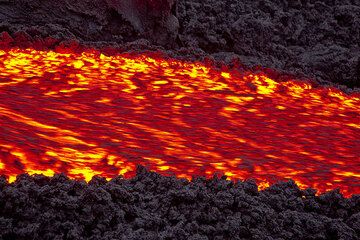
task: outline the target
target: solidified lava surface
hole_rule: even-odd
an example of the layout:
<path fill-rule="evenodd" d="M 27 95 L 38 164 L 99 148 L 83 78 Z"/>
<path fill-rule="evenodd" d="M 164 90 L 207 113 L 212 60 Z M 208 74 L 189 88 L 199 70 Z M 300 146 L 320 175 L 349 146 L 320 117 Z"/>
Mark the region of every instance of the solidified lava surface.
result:
<path fill-rule="evenodd" d="M 276 82 L 262 73 L 241 72 L 236 70 L 217 69 L 198 62 L 183 62 L 158 56 L 130 54 L 107 56 L 91 51 L 81 53 L 13 49 L 0 51 L 0 173 L 9 176 L 11 182 L 15 180 L 17 174 L 26 172 L 31 174 L 40 173 L 51 176 L 55 173 L 63 172 L 72 178 L 82 178 L 88 181 L 96 174 L 110 179 L 120 174 L 131 177 L 138 163 L 164 174 L 190 179 L 192 175 L 211 176 L 216 173 L 222 173 L 233 179 L 256 178 L 260 190 L 280 180 L 293 179 L 302 188 L 312 187 L 320 193 L 339 187 L 345 196 L 360 193 L 359 138 L 360 134 L 359 109 L 360 99 L 358 94 L 347 95 L 336 89 L 319 87 L 315 88 L 310 84 L 291 79 L 283 82 Z"/>
<path fill-rule="evenodd" d="M 8 184 L 4 178 L 0 178 L 0 238 L 5 240 L 22 239 L 58 239 L 95 240 L 99 239 L 110 240 L 114 239 L 133 240 L 177 239 L 186 240 L 229 239 L 280 240 L 284 239 L 315 240 L 329 240 L 333 239 L 356 240 L 360 238 L 360 194 L 346 200 L 337 190 L 316 197 L 313 190 L 300 191 L 293 181 L 272 185 L 269 189 L 259 192 L 255 183 L 251 181 L 233 183 L 222 178 L 205 179 L 197 178 L 190 182 L 173 177 L 166 177 L 139 167 L 136 175 L 133 179 L 115 178 L 108 182 L 104 178 L 95 177 L 88 183 L 71 180 L 62 174 L 52 177 L 20 175 L 14 183 Z"/>

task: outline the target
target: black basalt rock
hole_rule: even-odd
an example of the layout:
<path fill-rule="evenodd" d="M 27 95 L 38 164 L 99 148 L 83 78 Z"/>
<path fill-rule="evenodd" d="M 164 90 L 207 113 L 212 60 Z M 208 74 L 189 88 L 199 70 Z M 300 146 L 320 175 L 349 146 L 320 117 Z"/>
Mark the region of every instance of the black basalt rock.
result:
<path fill-rule="evenodd" d="M 108 181 L 96 177 L 89 183 L 67 179 L 63 174 L 51 177 L 20 175 L 16 181 L 10 184 L 2 181 L 0 191 L 0 239 L 355 239 L 360 239 L 360 198 L 357 194 L 351 198 L 346 199 L 336 190 L 316 197 L 311 189 L 300 191 L 294 182 L 279 183 L 264 191 L 249 191 L 249 182 L 232 182 L 224 179 L 214 178 L 209 180 L 196 178 L 191 183 L 172 177 L 165 177 L 153 172 L 149 172 L 143 167 L 138 167 L 137 176 L 131 179 L 118 178 Z M 153 185 L 149 185 L 149 181 L 153 181 Z M 144 187 L 134 187 L 140 184 Z"/>

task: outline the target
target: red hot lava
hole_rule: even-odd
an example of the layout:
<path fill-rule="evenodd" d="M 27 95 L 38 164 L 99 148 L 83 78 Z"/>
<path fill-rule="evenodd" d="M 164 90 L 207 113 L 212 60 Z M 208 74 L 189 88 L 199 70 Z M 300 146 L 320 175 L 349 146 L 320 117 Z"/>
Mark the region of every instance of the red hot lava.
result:
<path fill-rule="evenodd" d="M 18 174 L 23 173 L 52 175 L 61 171 L 73 178 L 84 178 L 88 181 L 94 175 L 100 174 L 108 179 L 122 173 L 127 177 L 133 174 L 136 164 L 143 164 L 156 171 L 187 178 L 196 175 L 212 176 L 216 172 L 223 172 L 232 179 L 256 178 L 261 189 L 279 180 L 293 178 L 301 188 L 312 187 L 322 192 L 339 187 L 346 196 L 360 193 L 360 165 L 359 161 L 360 143 L 360 97 L 355 95 L 346 95 L 336 89 L 314 88 L 309 84 L 292 80 L 279 83 L 262 74 L 253 74 L 234 71 L 222 72 L 199 63 L 190 63 L 152 57 L 145 55 L 122 55 L 110 56 L 98 55 L 91 52 L 64 54 L 51 51 L 42 51 L 14 49 L 0 52 L 0 174 L 6 174 L 12 182 Z"/>

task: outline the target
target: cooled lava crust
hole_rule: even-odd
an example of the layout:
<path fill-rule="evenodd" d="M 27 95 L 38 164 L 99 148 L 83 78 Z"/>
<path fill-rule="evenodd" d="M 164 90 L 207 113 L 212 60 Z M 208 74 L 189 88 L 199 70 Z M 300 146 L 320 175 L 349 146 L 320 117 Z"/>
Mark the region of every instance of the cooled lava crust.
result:
<path fill-rule="evenodd" d="M 355 240 L 360 238 L 360 195 L 345 200 L 336 190 L 317 197 L 312 190 L 300 191 L 294 182 L 290 182 L 273 185 L 266 190 L 258 192 L 256 184 L 252 181 L 234 183 L 221 178 L 208 179 L 198 177 L 191 182 L 173 177 L 165 177 L 154 172 L 148 172 L 144 167 L 138 167 L 136 176 L 131 179 L 115 178 L 108 182 L 103 178 L 93 178 L 89 183 L 71 180 L 62 174 L 52 177 L 20 175 L 14 183 L 9 185 L 4 178 L 0 178 L 0 239 L 104 239 L 108 240 L 117 239 L 131 240 L 168 239 L 198 240 L 215 239 L 254 239 L 258 240 L 287 239 L 350 239 Z"/>

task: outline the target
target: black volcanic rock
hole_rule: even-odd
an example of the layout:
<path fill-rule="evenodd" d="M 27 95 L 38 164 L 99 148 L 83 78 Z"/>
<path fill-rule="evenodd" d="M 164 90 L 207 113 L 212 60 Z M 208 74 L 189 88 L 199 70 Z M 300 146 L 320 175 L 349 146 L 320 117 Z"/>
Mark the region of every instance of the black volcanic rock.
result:
<path fill-rule="evenodd" d="M 70 180 L 63 175 L 57 175 L 51 178 L 39 176 L 20 175 L 14 183 L 10 184 L 1 182 L 0 193 L 0 239 L 185 239 L 343 239 L 360 239 L 360 196 L 356 195 L 349 199 L 344 198 L 336 190 L 316 197 L 311 189 L 301 191 L 293 181 L 276 184 L 264 191 L 253 191 L 253 181 L 235 182 L 216 177 L 212 179 L 196 178 L 191 182 L 173 177 L 165 177 L 139 166 L 136 176 L 131 179 L 115 178 L 108 182 L 100 177 L 95 177 L 88 184 L 83 181 Z"/>
<path fill-rule="evenodd" d="M 360 39 L 360 1 L 313 1 L 309 0 L 297 1 L 273 1 L 265 0 L 225 1 L 205 0 L 200 2 L 187 0 L 179 1 L 180 39 L 184 46 L 198 47 L 208 53 L 231 52 L 237 54 L 242 62 L 249 66 L 259 65 L 313 77 L 323 81 L 329 81 L 343 84 L 350 87 L 360 87 L 360 81 L 358 71 L 360 51 L 359 45 Z"/>

